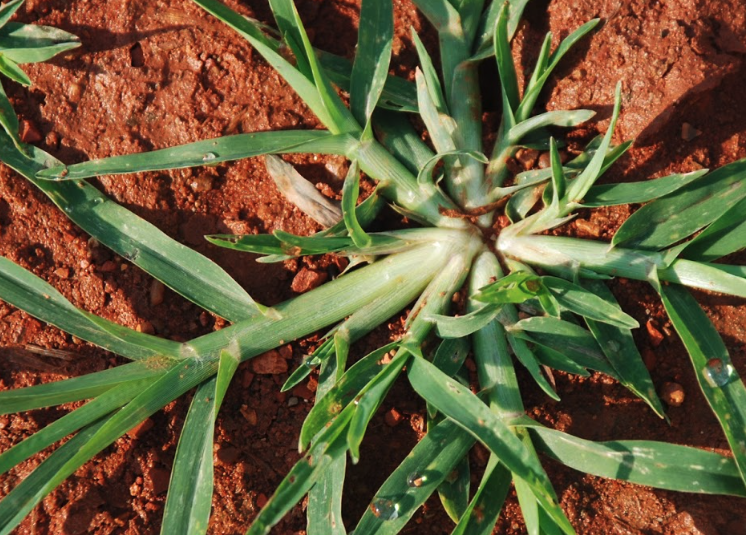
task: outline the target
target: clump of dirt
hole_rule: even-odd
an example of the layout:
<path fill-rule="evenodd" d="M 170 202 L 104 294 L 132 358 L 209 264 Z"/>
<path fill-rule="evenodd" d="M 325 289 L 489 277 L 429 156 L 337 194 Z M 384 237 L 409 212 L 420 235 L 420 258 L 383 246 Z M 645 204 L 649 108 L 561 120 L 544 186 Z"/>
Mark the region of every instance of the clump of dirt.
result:
<path fill-rule="evenodd" d="M 23 21 L 56 26 L 81 36 L 82 48 L 48 63 L 27 68 L 35 85 L 29 89 L 3 81 L 29 140 L 67 163 L 125 153 L 145 151 L 232 133 L 295 128 L 319 128 L 319 123 L 281 79 L 240 37 L 186 0 L 159 0 L 143 3 L 120 0 L 28 0 L 18 13 Z M 631 181 L 721 165 L 746 156 L 745 101 L 746 6 L 738 0 L 625 1 L 532 1 L 516 38 L 516 54 L 528 74 L 544 33 L 551 29 L 557 41 L 591 18 L 600 17 L 603 25 L 566 57 L 543 99 L 548 109 L 589 108 L 598 111 L 597 121 L 568 135 L 569 148 L 578 147 L 607 126 L 616 82 L 621 79 L 625 98 L 617 139 L 638 138 L 636 145 L 604 180 Z M 218 262 L 259 301 L 271 305 L 304 291 L 317 280 L 336 277 L 344 266 L 325 257 L 269 265 L 254 263 L 254 257 L 210 246 L 202 237 L 212 233 L 315 232 L 318 227 L 278 194 L 259 158 L 227 165 L 98 179 L 94 183 L 113 198 L 175 238 Z M 224 326 L 224 322 L 190 304 L 84 234 L 31 185 L 5 167 L 0 167 L 0 253 L 50 282 L 76 305 L 119 323 L 182 341 Z M 657 387 L 673 382 L 680 386 L 684 402 L 669 407 L 669 426 L 626 390 L 601 374 L 585 379 L 554 374 L 561 403 L 549 401 L 519 368 L 528 414 L 549 425 L 592 440 L 631 439 L 663 440 L 726 452 L 727 443 L 699 391 L 685 352 L 650 287 L 619 279 L 610 284 L 625 309 L 645 327 L 636 336 Z M 215 432 L 216 479 L 211 534 L 242 533 L 297 458 L 297 434 L 313 399 L 313 380 L 284 395 L 278 388 L 318 340 L 314 337 L 289 344 L 241 366 L 226 396 Z M 52 492 L 19 527 L 16 533 L 95 534 L 153 534 L 159 530 L 171 463 L 189 399 L 180 399 L 123 437 Z M 580 533 L 745 534 L 746 504 L 742 499 L 673 493 L 582 475 L 547 460 L 546 466 L 568 516 Z M 0 389 L 16 388 L 85 374 L 121 364 L 121 359 L 43 324 L 10 306 L 0 303 Z M 397 384 L 370 428 L 360 464 L 350 469 L 345 501 L 347 527 L 363 511 L 378 485 L 416 442 L 423 429 L 424 407 L 404 384 Z M 298 0 L 298 8 L 317 47 L 350 57 L 355 46 L 359 2 Z M 746 316 L 741 300 L 698 294 L 729 347 L 736 367 L 746 372 Z M 396 2 L 397 36 L 393 71 L 406 76 L 416 62 L 408 28 L 426 31 L 428 44 L 437 40 L 409 1 Z M 4 451 L 73 408 L 64 407 L 0 417 L 0 451 Z M 289 159 L 328 196 L 338 196 L 346 163 L 338 158 L 295 156 Z M 608 238 L 630 213 L 626 208 L 596 210 L 571 223 L 569 232 L 579 236 Z M 429 502 L 408 527 L 408 533 L 448 533 L 452 528 L 436 502 Z M 509 534 L 525 532 L 515 496 L 511 495 L 496 532 Z M 355 348 L 357 358 L 401 329 L 401 320 L 394 318 Z M 44 458 L 36 456 L 0 478 L 0 496 L 4 496 Z M 227 2 L 242 13 L 269 23 L 271 16 L 265 1 Z M 301 533 L 305 525 L 303 507 L 297 507 L 278 527 L 276 533 Z M 475 472 L 487 461 L 479 447 L 471 457 Z M 487 111 L 484 120 L 494 122 L 494 112 Z"/>

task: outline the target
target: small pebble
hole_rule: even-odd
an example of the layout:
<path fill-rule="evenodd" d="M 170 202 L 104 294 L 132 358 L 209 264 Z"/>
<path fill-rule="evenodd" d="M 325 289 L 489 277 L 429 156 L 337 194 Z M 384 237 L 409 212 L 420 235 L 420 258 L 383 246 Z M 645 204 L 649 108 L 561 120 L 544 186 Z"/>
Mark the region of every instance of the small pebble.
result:
<path fill-rule="evenodd" d="M 685 141 L 690 141 L 701 135 L 702 132 L 694 127 L 689 123 L 686 122 L 682 124 L 681 133 L 681 138 Z"/>
<path fill-rule="evenodd" d="M 154 422 L 149 418 L 148 418 L 142 422 L 128 431 L 127 434 L 130 438 L 134 439 L 138 439 L 142 437 L 145 433 L 154 427 Z"/>
<path fill-rule="evenodd" d="M 240 451 L 236 448 L 232 446 L 228 445 L 221 445 L 217 450 L 214 458 L 217 464 L 228 465 L 234 464 L 240 455 Z"/>
<path fill-rule="evenodd" d="M 164 302 L 165 291 L 165 287 L 163 283 L 156 279 L 153 279 L 150 286 L 150 305 L 155 306 L 159 305 Z"/>
<path fill-rule="evenodd" d="M 38 129 L 34 123 L 26 119 L 21 121 L 19 128 L 19 136 L 21 140 L 25 143 L 35 143 L 41 140 L 42 136 Z"/>
<path fill-rule="evenodd" d="M 656 348 L 664 341 L 664 336 L 657 328 L 653 320 L 648 320 L 646 326 L 646 327 L 652 348 Z"/>
<path fill-rule="evenodd" d="M 297 405 L 299 404 L 299 400 L 298 397 L 292 396 L 287 400 L 287 405 L 288 407 L 292 407 Z"/>
<path fill-rule="evenodd" d="M 304 293 L 317 287 L 324 283 L 327 279 L 327 274 L 323 272 L 314 271 L 304 267 L 295 276 L 291 284 L 291 289 L 297 293 Z"/>
<path fill-rule="evenodd" d="M 273 349 L 252 359 L 252 369 L 256 374 L 273 375 L 286 373 L 288 370 L 288 364 L 285 358 L 281 355 L 279 351 Z"/>
<path fill-rule="evenodd" d="M 403 419 L 402 415 L 396 408 L 392 408 L 385 413 L 384 419 L 386 424 L 390 427 L 395 427 L 399 425 Z"/>
<path fill-rule="evenodd" d="M 70 276 L 70 272 L 69 268 L 65 267 L 60 267 L 62 268 L 59 268 L 54 271 L 55 275 L 61 279 L 66 279 Z"/>
<path fill-rule="evenodd" d="M 662 386 L 659 393 L 661 400 L 671 407 L 678 407 L 682 405 L 685 399 L 685 393 L 683 388 L 680 384 L 673 382 L 665 382 Z"/>
<path fill-rule="evenodd" d="M 239 410 L 241 414 L 248 423 L 253 426 L 256 425 L 258 420 L 256 411 L 244 404 L 240 408 Z"/>

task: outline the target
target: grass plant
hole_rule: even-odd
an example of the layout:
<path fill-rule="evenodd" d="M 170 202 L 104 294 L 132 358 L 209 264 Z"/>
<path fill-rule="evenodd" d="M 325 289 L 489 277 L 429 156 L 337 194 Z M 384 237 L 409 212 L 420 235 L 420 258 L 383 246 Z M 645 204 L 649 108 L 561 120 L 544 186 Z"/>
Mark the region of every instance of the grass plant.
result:
<path fill-rule="evenodd" d="M 132 363 L 82 377 L 0 393 L 0 413 L 12 413 L 81 400 L 91 400 L 0 455 L 0 473 L 69 436 L 0 503 L 0 534 L 7 534 L 66 477 L 142 420 L 196 387 L 175 457 L 161 533 L 206 533 L 213 498 L 213 424 L 237 364 L 287 342 L 327 328 L 325 342 L 287 379 L 286 390 L 316 372 L 320 375 L 316 401 L 300 432 L 299 447 L 304 454 L 248 528 L 248 534 L 266 533 L 308 493 L 308 535 L 398 533 L 427 498 L 437 492 L 459 535 L 491 533 L 512 482 L 530 533 L 574 533 L 542 466 L 539 452 L 586 473 L 677 491 L 746 496 L 746 391 L 715 328 L 687 287 L 746 298 L 746 268 L 715 261 L 745 247 L 746 161 L 717 169 L 624 184 L 596 185 L 597 180 L 631 145 L 611 143 L 622 100 L 617 87 L 609 129 L 574 160 L 562 164 L 553 131 L 586 122 L 594 113 L 584 110 L 534 112 L 541 90 L 566 52 L 598 24 L 594 19 L 572 32 L 554 51 L 548 34 L 526 86 L 520 88 L 509 44 L 527 0 L 487 3 L 482 0 L 413 0 L 440 37 L 440 71 L 414 33 L 420 64 L 412 83 L 389 75 L 394 26 L 392 0 L 363 0 L 355 62 L 314 50 L 291 0 L 270 0 L 276 30 L 243 17 L 216 0 L 192 0 L 240 34 L 277 70 L 321 121 L 327 130 L 267 132 L 229 136 L 167 149 L 66 165 L 39 149 L 21 142 L 5 103 L 0 159 L 36 185 L 82 229 L 192 302 L 230 321 L 230 327 L 181 343 L 137 332 L 73 307 L 55 288 L 7 259 L 0 259 L 0 298 L 76 336 L 130 359 Z M 282 304 L 267 308 L 255 301 L 218 266 L 115 203 L 84 180 L 94 176 L 216 164 L 241 158 L 290 153 L 340 154 L 351 161 L 339 207 L 330 204 L 283 160 L 267 156 L 267 168 L 284 193 L 327 229 L 314 235 L 208 236 L 214 245 L 261 254 L 264 262 L 327 253 L 346 256 L 357 266 L 338 278 Z M 591 442 L 541 425 L 526 415 L 514 366 L 523 366 L 548 397 L 559 399 L 542 369 L 546 367 L 574 374 L 605 373 L 627 387 L 664 419 L 664 409 L 631 335 L 639 323 L 622 310 L 604 281 L 616 276 L 645 281 L 656 290 L 685 346 L 702 390 L 731 447 L 732 456 L 667 443 L 644 441 Z M 427 433 L 378 491 L 356 525 L 345 525 L 340 514 L 347 459 L 357 462 L 367 426 L 395 380 L 402 375 L 427 405 Z M 645 202 L 608 243 L 548 235 L 584 209 Z M 484 147 L 477 65 L 497 61 L 503 117 L 493 147 Z M 349 346 L 413 302 L 404 335 L 348 367 Z M 506 161 L 523 145 L 550 151 L 550 168 L 511 176 Z M 418 224 L 417 228 L 378 232 L 366 231 L 385 202 Z M 491 455 L 478 488 L 470 490 L 467 455 L 477 440 Z M 479 382 L 475 395 L 461 373 L 466 355 L 473 355 Z M 361 203 L 359 196 L 361 171 L 378 183 L 375 192 Z M 416 112 L 426 127 L 431 145 L 407 121 Z M 465 291 L 466 310 L 454 310 L 452 296 Z M 494 221 L 504 213 L 511 223 L 497 232 Z M 347 107 L 337 88 L 350 95 Z"/>

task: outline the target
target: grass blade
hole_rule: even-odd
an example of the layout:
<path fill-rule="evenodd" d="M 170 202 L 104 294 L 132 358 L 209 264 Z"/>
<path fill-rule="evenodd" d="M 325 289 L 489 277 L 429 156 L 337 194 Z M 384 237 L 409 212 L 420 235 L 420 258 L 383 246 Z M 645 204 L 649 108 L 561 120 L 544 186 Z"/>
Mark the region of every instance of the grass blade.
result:
<path fill-rule="evenodd" d="M 154 357 L 156 358 L 142 360 L 79 377 L 12 390 L 0 391 L 0 414 L 9 414 L 17 412 L 38 409 L 93 398 L 121 384 L 154 377 L 163 373 L 163 369 L 168 366 L 169 359 Z"/>
<path fill-rule="evenodd" d="M 132 400 L 138 392 L 148 387 L 157 377 L 123 382 L 106 391 L 90 402 L 60 418 L 4 452 L 0 456 L 0 474 L 4 474 L 15 466 L 58 441 L 89 425 L 111 413 Z"/>
<path fill-rule="evenodd" d="M 227 351 L 221 351 L 217 374 L 199 386 L 191 403 L 180 437 L 174 461 L 164 513 L 161 534 L 179 533 L 197 535 L 206 533 L 212 504 L 213 486 L 213 451 L 215 418 L 231 379 L 239 364 L 238 358 Z"/>
<path fill-rule="evenodd" d="M 619 229 L 612 240 L 614 246 L 652 250 L 659 250 L 667 247 L 688 236 L 716 220 L 746 197 L 746 159 L 723 167 L 663 198 L 657 200 L 643 207 L 630 217 Z"/>
<path fill-rule="evenodd" d="M 59 478 L 55 475 L 62 473 L 71 459 L 75 457 L 77 451 L 101 430 L 108 420 L 104 419 L 85 428 L 57 449 L 47 458 L 0 502 L 0 535 L 10 535 L 14 529 L 48 493 L 52 491 L 65 477 Z"/>
<path fill-rule="evenodd" d="M 351 76 L 350 89 L 350 104 L 352 113 L 360 125 L 367 130 L 371 117 L 383 90 L 388 73 L 392 48 L 394 29 L 392 0 L 363 0 L 360 13 L 357 48 Z"/>
<path fill-rule="evenodd" d="M 345 433 L 353 410 L 352 406 L 348 406 L 345 410 L 340 413 L 331 425 L 325 428 L 320 434 L 317 441 L 305 457 L 297 462 L 280 484 L 274 494 L 256 517 L 246 535 L 266 535 L 275 524 L 296 504 L 300 501 L 303 497 L 321 477 L 334 460 L 344 456 L 345 450 Z"/>
<path fill-rule="evenodd" d="M 437 488 L 448 475 L 459 460 L 463 458 L 474 443 L 474 439 L 450 420 L 443 420 L 423 437 L 399 466 L 387 479 L 378 491 L 354 531 L 355 535 L 392 535 L 400 532 L 415 512 Z"/>
<path fill-rule="evenodd" d="M 111 416 L 92 426 L 83 430 L 53 453 L 30 475 L 10 492 L 0 503 L 0 534 L 5 535 L 45 496 L 83 464 L 134 426 L 214 373 L 216 366 L 197 359 L 173 367 L 139 394 L 130 402 Z"/>
<path fill-rule="evenodd" d="M 22 69 L 18 65 L 17 63 L 4 55 L 0 55 L 0 72 L 12 80 L 18 83 L 26 86 L 30 86 L 32 82 Z"/>
<path fill-rule="evenodd" d="M 535 446 L 543 453 L 576 470 L 606 478 L 618 479 L 652 487 L 685 492 L 746 496 L 746 490 L 734 460 L 716 453 L 680 445 L 648 441 L 621 441 L 595 442 L 586 440 L 558 431 L 546 428 L 525 417 L 512 423 L 527 426 L 533 438 Z"/>
<path fill-rule="evenodd" d="M 485 444 L 505 465 L 516 476 L 526 481 L 535 493 L 541 505 L 563 529 L 567 533 L 574 533 L 573 528 L 560 509 L 550 483 L 536 456 L 531 453 L 511 431 L 507 425 L 490 411 L 491 410 L 464 386 L 449 378 L 428 362 L 420 358 L 413 358 L 408 368 L 408 377 L 414 389 L 427 401 L 433 404 L 436 408 Z"/>
<path fill-rule="evenodd" d="M 359 186 L 360 174 L 359 167 L 356 161 L 353 160 L 344 181 L 342 195 L 342 209 L 343 219 L 348 232 L 356 247 L 363 249 L 369 247 L 372 243 L 371 237 L 364 231 L 357 218 L 356 210 L 357 202 L 359 195 Z"/>
<path fill-rule="evenodd" d="M 511 474 L 499 461 L 495 455 L 491 455 L 479 486 L 467 509 L 451 535 L 491 535 L 509 490 L 512 478 Z"/>
<path fill-rule="evenodd" d="M 554 349 L 584 367 L 600 371 L 612 377 L 617 377 L 614 370 L 591 333 L 576 324 L 550 317 L 531 317 L 520 321 L 509 328 L 509 332 L 524 339 L 541 345 L 547 348 Z"/>
<path fill-rule="evenodd" d="M 597 322 L 602 322 L 614 326 L 627 329 L 639 328 L 638 322 L 615 305 L 602 298 L 595 293 L 587 290 L 580 286 L 560 278 L 547 276 L 541 278 L 542 282 L 549 290 L 561 307 L 574 313 Z"/>
<path fill-rule="evenodd" d="M 438 487 L 438 494 L 444 509 L 455 524 L 462 516 L 468 507 L 469 501 L 470 480 L 471 474 L 468 456 L 464 456 L 454 467 L 448 474 L 444 481 Z"/>
<path fill-rule="evenodd" d="M 330 119 L 330 123 L 324 123 L 334 134 L 349 132 L 358 133 L 361 127 L 357 123 L 349 109 L 344 105 L 341 99 L 332 86 L 330 81 L 319 62 L 309 40 L 297 10 L 292 0 L 271 0 L 272 8 L 277 12 L 278 7 L 281 7 L 283 15 L 289 17 L 285 24 L 292 27 L 292 31 L 295 38 L 299 39 L 309 63 L 316 89 L 326 112 L 326 116 Z M 306 99 L 304 94 L 300 94 L 301 98 Z"/>
<path fill-rule="evenodd" d="M 743 199 L 724 214 L 688 243 L 680 254 L 682 257 L 701 262 L 710 262 L 742 249 L 746 246 L 746 220 L 743 216 L 746 211 L 746 199 Z"/>
<path fill-rule="evenodd" d="M 600 19 L 594 19 L 584 24 L 563 40 L 557 48 L 550 56 L 547 64 L 539 76 L 532 76 L 531 83 L 527 89 L 515 115 L 518 121 L 524 120 L 529 117 L 532 110 L 546 82 L 554 69 L 565 54 L 581 39 L 598 25 Z"/>
<path fill-rule="evenodd" d="M 278 44 L 267 38 L 259 27 L 246 18 L 237 13 L 217 0 L 191 0 L 196 4 L 223 22 L 243 36 L 288 83 L 328 129 L 334 124 L 333 119 L 327 111 L 326 106 L 313 82 L 282 56 L 278 51 Z"/>
<path fill-rule="evenodd" d="M 54 27 L 24 24 L 13 22 L 9 22 L 0 29 L 0 53 L 15 63 L 35 63 L 45 61 L 61 53 L 81 45 L 79 37 Z M 2 18 L 0 14 L 0 25 L 2 25 Z"/>
<path fill-rule="evenodd" d="M 520 95 L 518 85 L 516 72 L 512 54 L 510 47 L 510 38 L 508 31 L 509 10 L 510 6 L 508 2 L 504 2 L 499 12 L 494 30 L 494 48 L 500 80 L 501 90 L 504 102 L 508 103 L 511 112 L 515 112 L 518 108 L 520 101 Z"/>
<path fill-rule="evenodd" d="M 345 154 L 355 140 L 345 134 L 336 136 L 324 131 L 312 130 L 289 131 L 272 131 L 226 136 L 148 152 L 109 157 L 67 166 L 58 166 L 42 170 L 36 174 L 40 178 L 58 180 L 74 180 L 96 176 L 182 168 L 216 164 L 260 155 L 301 152 L 314 152 L 330 154 Z"/>
<path fill-rule="evenodd" d="M 19 125 L 17 117 L 1 83 L 0 85 L 0 124 L 12 141 L 15 146 L 19 151 L 23 150 L 22 144 L 19 137 Z"/>
<path fill-rule="evenodd" d="M 23 308 L 26 312 L 71 334 L 131 359 L 144 359 L 166 355 L 176 357 L 180 356 L 180 344 L 175 342 L 122 327 L 109 321 L 78 309 L 49 284 L 7 259 L 0 257 L 0 297 L 6 302 Z"/>
<path fill-rule="evenodd" d="M 701 389 L 710 406 L 718 419 L 730 446 L 743 480 L 746 481 L 746 389 L 732 365 L 725 345 L 707 316 L 687 289 L 671 285 L 661 285 L 660 294 L 667 313 L 686 348 L 695 371 Z"/>
<path fill-rule="evenodd" d="M 12 0 L 0 7 L 0 27 L 5 26 L 13 15 L 18 9 L 22 4 L 24 0 Z"/>
<path fill-rule="evenodd" d="M 670 194 L 706 174 L 708 170 L 700 170 L 682 174 L 674 174 L 656 179 L 640 182 L 596 185 L 589 189 L 584 198 L 582 204 L 582 208 L 589 208 L 648 202 L 663 196 Z"/>
<path fill-rule="evenodd" d="M 389 366 L 381 362 L 382 357 L 398 344 L 389 344 L 371 353 L 353 365 L 324 397 L 316 402 L 303 423 L 299 439 L 299 446 L 301 450 L 305 449 L 315 435 L 324 428 L 327 423 L 338 414 L 362 391 L 364 387 L 379 374 L 383 366 Z"/>
<path fill-rule="evenodd" d="M 70 219 L 95 238 L 118 254 L 129 260 L 171 288 L 196 304 L 231 321 L 238 321 L 256 314 L 258 307 L 247 293 L 219 266 L 199 253 L 178 243 L 156 227 L 117 204 L 110 201 L 94 187 L 86 183 L 55 182 L 36 178 L 37 172 L 61 163 L 45 152 L 30 145 L 25 146 L 28 157 L 16 150 L 4 132 L 0 130 L 0 159 L 32 182 L 66 213 Z M 203 273 L 210 273 L 210 277 L 205 277 Z M 127 229 L 126 235 L 121 229 Z"/>

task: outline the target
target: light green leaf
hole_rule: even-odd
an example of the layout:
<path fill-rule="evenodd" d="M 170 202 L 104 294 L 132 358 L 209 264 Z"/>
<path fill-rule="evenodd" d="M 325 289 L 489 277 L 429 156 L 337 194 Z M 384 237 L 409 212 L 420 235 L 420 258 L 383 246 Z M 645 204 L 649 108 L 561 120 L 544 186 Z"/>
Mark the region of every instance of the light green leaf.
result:
<path fill-rule="evenodd" d="M 354 531 L 355 535 L 393 535 L 399 533 L 417 510 L 437 488 L 448 475 L 459 460 L 463 458 L 474 443 L 474 439 L 450 420 L 443 420 L 423 437 L 376 493 L 370 505 L 366 510 Z"/>
<path fill-rule="evenodd" d="M 0 53 L 15 63 L 34 63 L 46 61 L 59 54 L 81 45 L 79 38 L 74 35 L 54 27 L 24 24 L 13 22 L 9 22 L 0 29 Z"/>
<path fill-rule="evenodd" d="M 608 302 L 592 292 L 588 291 L 581 286 L 556 277 L 543 277 L 542 282 L 549 290 L 560 305 L 567 310 L 589 319 L 628 329 L 638 328 L 639 324 L 636 320 L 624 312 L 618 307 Z"/>
<path fill-rule="evenodd" d="M 525 417 L 513 424 L 527 426 L 539 451 L 574 469 L 601 477 L 616 479 L 653 487 L 684 492 L 746 496 L 746 489 L 733 459 L 705 450 L 673 444 L 648 441 L 621 441 L 595 442 L 586 440 L 558 431 L 546 428 Z"/>
<path fill-rule="evenodd" d="M 7 259 L 0 256 L 0 298 L 9 303 L 21 308 L 30 314 L 71 334 L 131 359 L 144 359 L 163 356 L 179 357 L 181 344 L 125 328 L 81 310 L 74 306 L 49 284 Z"/>
<path fill-rule="evenodd" d="M 366 128 L 383 90 L 388 73 L 394 33 L 393 10 L 392 0 L 363 0 L 359 19 L 358 42 L 351 76 L 350 89 L 350 102 L 352 113 L 362 127 Z"/>
<path fill-rule="evenodd" d="M 347 135 L 334 136 L 327 132 L 315 130 L 288 131 L 262 132 L 221 137 L 154 151 L 117 156 L 85 162 L 68 166 L 58 166 L 42 170 L 36 174 L 40 178 L 55 180 L 72 180 L 102 175 L 119 174 L 210 165 L 266 154 L 319 152 L 329 154 L 345 154 L 354 143 L 354 139 Z"/>
<path fill-rule="evenodd" d="M 746 388 L 732 364 L 725 345 L 707 316 L 686 288 L 670 285 L 662 285 L 659 291 L 667 313 L 686 348 L 702 391 L 710 406 L 718 419 L 728 442 L 741 475 L 742 480 L 746 481 Z"/>
<path fill-rule="evenodd" d="M 661 250 L 689 236 L 698 230 L 715 221 L 746 197 L 746 160 L 742 160 L 720 168 L 713 172 L 663 198 L 654 201 L 637 211 L 619 228 L 612 241 L 613 246 L 651 250 Z"/>
<path fill-rule="evenodd" d="M 436 408 L 485 444 L 515 475 L 525 480 L 533 490 L 542 506 L 563 528 L 566 533 L 574 533 L 574 530 L 560 509 L 545 472 L 538 461 L 502 421 L 467 388 L 442 373 L 430 363 L 420 358 L 413 358 L 408 367 L 408 377 L 414 389 L 427 401 L 433 404 Z"/>
<path fill-rule="evenodd" d="M 707 173 L 707 169 L 681 174 L 674 174 L 656 179 L 640 182 L 596 185 L 589 189 L 582 203 L 582 207 L 589 208 L 648 202 L 671 193 L 683 187 Z"/>

